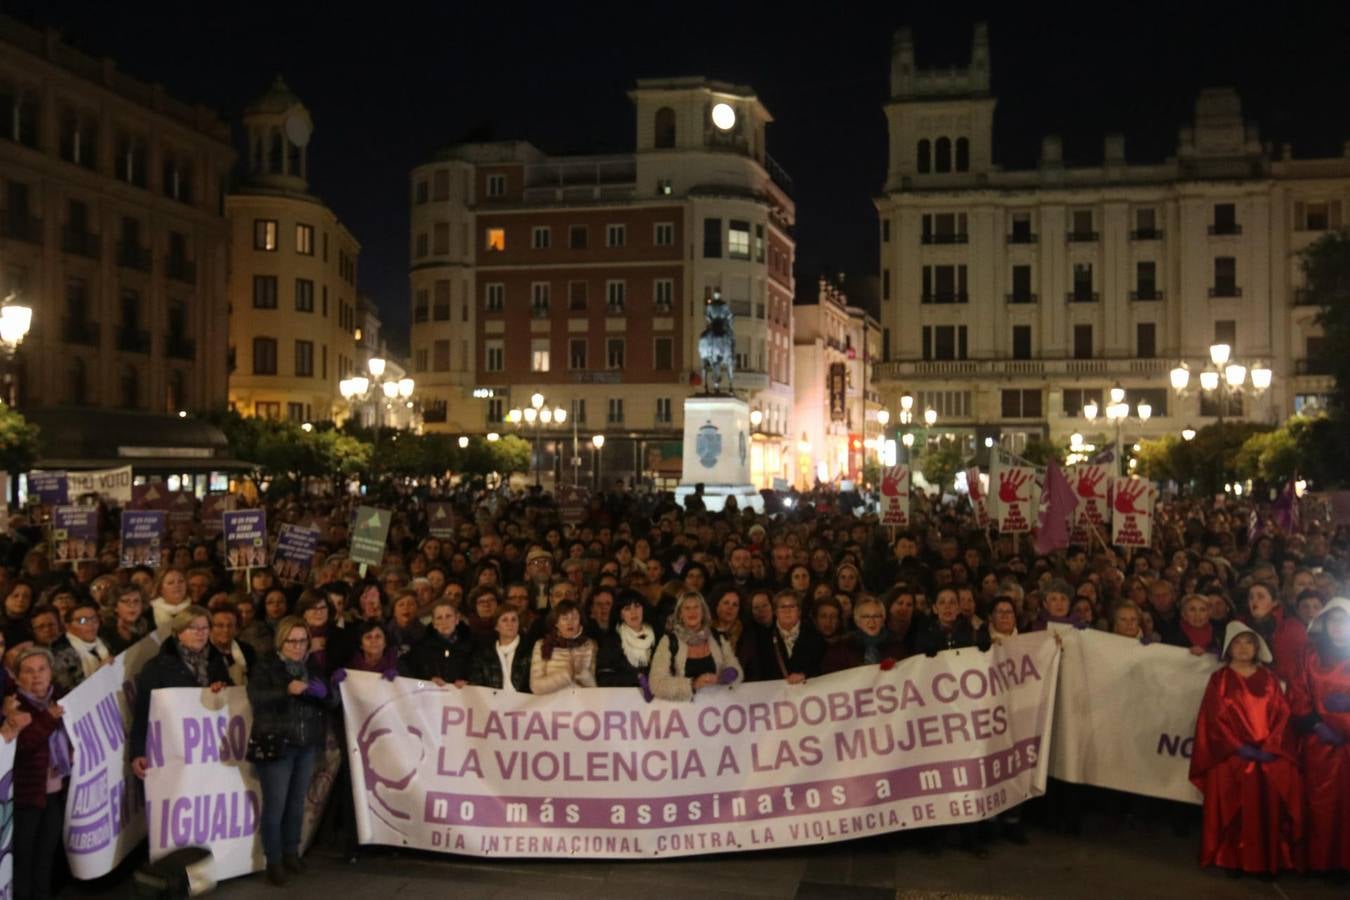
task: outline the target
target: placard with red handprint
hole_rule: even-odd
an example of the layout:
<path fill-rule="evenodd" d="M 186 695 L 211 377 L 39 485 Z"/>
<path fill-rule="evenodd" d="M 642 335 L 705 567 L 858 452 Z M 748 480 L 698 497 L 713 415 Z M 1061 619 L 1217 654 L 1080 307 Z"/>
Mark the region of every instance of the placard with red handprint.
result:
<path fill-rule="evenodd" d="M 910 526 L 910 512 L 911 472 L 909 466 L 894 466 L 884 469 L 881 481 L 882 524 L 905 528 Z"/>
<path fill-rule="evenodd" d="M 999 468 L 997 483 L 991 483 L 990 489 L 997 492 L 1000 512 L 999 531 L 1003 533 L 1026 533 L 1031 531 L 1039 500 L 1034 467 L 1017 467 Z"/>
<path fill-rule="evenodd" d="M 1069 481 L 1073 485 L 1078 501 L 1074 525 L 1085 530 L 1088 524 L 1104 531 L 1111 519 L 1111 509 L 1109 491 L 1111 482 L 1110 467 L 1105 465 L 1079 465 L 1071 468 L 1069 472 Z"/>
<path fill-rule="evenodd" d="M 1147 481 L 1139 478 L 1113 478 L 1113 542 L 1119 546 L 1140 547 L 1150 546 L 1154 504 L 1157 493 Z"/>
<path fill-rule="evenodd" d="M 977 466 L 966 469 L 967 487 L 971 503 L 977 517 L 978 524 L 982 529 L 987 528 L 989 521 L 989 513 L 985 486 L 981 480 L 980 470 Z"/>

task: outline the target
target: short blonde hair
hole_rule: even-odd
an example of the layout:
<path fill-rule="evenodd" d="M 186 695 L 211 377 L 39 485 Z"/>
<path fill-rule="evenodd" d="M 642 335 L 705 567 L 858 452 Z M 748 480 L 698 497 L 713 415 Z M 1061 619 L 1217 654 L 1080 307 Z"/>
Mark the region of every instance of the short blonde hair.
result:
<path fill-rule="evenodd" d="M 170 622 L 170 629 L 175 637 L 186 631 L 197 618 L 205 618 L 210 624 L 210 612 L 200 605 L 192 604 L 174 615 Z"/>

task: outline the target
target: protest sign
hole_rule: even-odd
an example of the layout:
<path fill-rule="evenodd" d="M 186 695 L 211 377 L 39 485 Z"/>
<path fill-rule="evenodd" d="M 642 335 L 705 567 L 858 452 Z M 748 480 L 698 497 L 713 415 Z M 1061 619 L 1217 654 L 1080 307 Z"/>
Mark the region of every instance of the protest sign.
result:
<path fill-rule="evenodd" d="M 888 671 L 868 665 L 794 685 L 773 681 L 700 691 L 691 702 L 645 701 L 638 690 L 595 688 L 535 696 L 503 693 L 475 687 L 447 691 L 425 682 L 353 672 L 341 686 L 358 830 L 362 841 L 489 857 L 550 856 L 593 858 L 640 858 L 775 848 L 989 818 L 1043 792 L 1059 653 L 1051 634 L 1018 635 L 987 652 L 964 650 L 909 658 Z"/>
<path fill-rule="evenodd" d="M 273 554 L 272 567 L 277 577 L 284 581 L 300 583 L 307 581 L 320 537 L 318 529 L 302 527 L 287 523 L 281 526 Z"/>
<path fill-rule="evenodd" d="M 0 900 L 11 900 L 13 893 L 13 824 L 14 816 L 13 771 L 17 742 L 0 739 Z"/>
<path fill-rule="evenodd" d="M 168 515 L 168 525 L 170 529 L 175 530 L 192 528 L 197 519 L 197 502 L 191 491 L 182 490 L 175 492 L 171 492 L 169 496 Z"/>
<path fill-rule="evenodd" d="M 1220 664 L 1213 654 L 1193 655 L 1187 649 L 1159 644 L 1141 645 L 1138 641 L 1095 631 L 1062 629 L 1064 651 L 1057 699 L 1050 774 L 1057 779 L 1183 802 L 1201 803 L 1201 795 L 1189 780 L 1189 765 L 1197 715 L 1210 675 Z"/>
<path fill-rule="evenodd" d="M 134 509 L 157 509 L 168 510 L 171 494 L 163 481 L 133 485 L 131 498 L 127 508 Z"/>
<path fill-rule="evenodd" d="M 96 494 L 107 501 L 124 506 L 132 500 L 132 466 L 109 469 L 66 473 L 69 497 L 77 497 L 87 494 Z"/>
<path fill-rule="evenodd" d="M 351 549 L 350 558 L 361 565 L 380 565 L 384 555 L 389 530 L 392 520 L 392 511 L 362 505 L 355 512 L 352 526 Z"/>
<path fill-rule="evenodd" d="M 589 509 L 590 501 L 590 493 L 587 488 L 576 485 L 560 488 L 558 501 L 559 507 L 559 520 L 566 524 L 579 524 L 585 520 Z"/>
<path fill-rule="evenodd" d="M 162 510 L 123 510 L 121 517 L 121 541 L 120 546 L 121 566 L 125 568 L 142 565 L 158 568 L 162 563 L 162 545 L 167 513 Z"/>
<path fill-rule="evenodd" d="M 998 484 L 991 484 L 991 490 L 997 490 L 999 515 L 998 529 L 1001 534 L 1029 533 L 1036 518 L 1039 501 L 1039 494 L 1036 487 L 1036 470 L 1029 466 L 1001 466 L 998 473 Z"/>
<path fill-rule="evenodd" d="M 53 512 L 51 528 L 52 560 L 56 563 L 69 563 L 98 559 L 98 511 L 95 507 L 83 506 L 57 506 Z"/>
<path fill-rule="evenodd" d="M 1140 478 L 1113 478 L 1113 506 L 1114 510 L 1112 536 L 1113 543 L 1126 547 L 1147 547 L 1151 545 L 1152 515 L 1156 493 L 1149 483 Z"/>
<path fill-rule="evenodd" d="M 222 514 L 225 545 L 226 568 L 231 570 L 263 567 L 267 565 L 266 514 L 263 509 L 228 510 Z"/>
<path fill-rule="evenodd" d="M 134 708 L 134 682 L 142 667 L 160 651 L 159 636 L 151 633 L 84 680 L 60 701 L 65 711 L 61 720 L 72 745 L 73 769 L 66 798 L 64 842 L 71 871 L 78 879 L 94 879 L 110 873 L 146 836 L 143 784 L 131 771 L 128 744 Z"/>
<path fill-rule="evenodd" d="M 455 520 L 452 503 L 447 502 L 428 502 L 427 507 L 427 516 L 428 532 L 430 536 L 442 539 L 453 538 L 455 534 Z"/>
<path fill-rule="evenodd" d="M 902 528 L 908 528 L 910 523 L 911 492 L 911 471 L 909 466 L 894 466 L 884 469 L 881 486 L 882 512 L 881 524 Z"/>
<path fill-rule="evenodd" d="M 973 467 L 966 470 L 967 487 L 971 503 L 976 515 L 978 523 L 981 529 L 987 529 L 990 519 L 990 514 L 987 501 L 987 488 L 978 467 Z"/>
<path fill-rule="evenodd" d="M 53 506 L 68 504 L 69 491 L 66 473 L 62 471 L 33 471 L 28 473 L 27 480 L 27 494 L 31 501 L 35 497 L 41 505 Z"/>
<path fill-rule="evenodd" d="M 1110 523 L 1111 510 L 1109 502 L 1109 491 L 1111 484 L 1110 465 L 1084 464 L 1069 468 L 1069 479 L 1079 500 L 1075 517 L 1074 528 L 1089 532 L 1088 526 L 1094 527 L 1104 536 Z"/>
<path fill-rule="evenodd" d="M 235 510 L 236 500 L 234 494 L 207 494 L 203 501 L 201 515 L 204 536 L 213 537 L 220 535 L 223 531 L 223 512 Z"/>

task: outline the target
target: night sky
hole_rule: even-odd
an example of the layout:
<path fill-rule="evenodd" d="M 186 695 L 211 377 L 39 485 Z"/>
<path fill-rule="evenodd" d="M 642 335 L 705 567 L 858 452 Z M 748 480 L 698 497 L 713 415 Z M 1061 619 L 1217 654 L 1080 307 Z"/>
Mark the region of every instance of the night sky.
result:
<path fill-rule="evenodd" d="M 795 179 L 799 280 L 809 284 L 822 269 L 874 275 L 878 266 L 873 196 L 885 179 L 885 118 L 892 31 L 903 24 L 914 28 L 919 66 L 966 64 L 973 21 L 989 20 L 996 112 L 995 160 L 1009 169 L 1035 164 L 1042 134 L 1061 133 L 1069 163 L 1099 159 L 1104 132 L 1123 131 L 1130 161 L 1157 161 L 1172 152 L 1200 87 L 1232 83 L 1242 92 L 1245 116 L 1260 123 L 1262 140 L 1294 143 L 1296 156 L 1338 154 L 1350 133 L 1350 68 L 1344 56 L 1350 4 L 1324 3 L 1300 12 L 1266 6 L 1257 17 L 1238 5 L 1207 4 L 1176 19 L 1177 2 L 1148 13 L 1142 4 L 1074 4 L 1045 22 L 1033 16 L 1042 6 L 1003 3 L 992 15 L 950 3 L 892 4 L 884 14 L 870 4 L 711 4 L 586 3 L 560 13 L 561 5 L 492 2 L 415 5 L 226 2 L 165 4 L 20 0 L 0 7 L 27 22 L 58 27 L 69 42 L 95 55 L 109 55 L 129 74 L 160 83 L 176 98 L 212 106 L 239 130 L 239 113 L 280 71 L 313 113 L 316 134 L 310 146 L 311 188 L 333 208 L 362 244 L 360 287 L 382 307 L 390 342 L 406 349 L 409 170 L 437 149 L 488 123 L 497 139 L 527 139 L 547 152 L 622 152 L 633 147 L 633 115 L 625 93 L 637 77 L 697 75 L 752 85 L 776 120 L 768 132 L 769 151 Z"/>

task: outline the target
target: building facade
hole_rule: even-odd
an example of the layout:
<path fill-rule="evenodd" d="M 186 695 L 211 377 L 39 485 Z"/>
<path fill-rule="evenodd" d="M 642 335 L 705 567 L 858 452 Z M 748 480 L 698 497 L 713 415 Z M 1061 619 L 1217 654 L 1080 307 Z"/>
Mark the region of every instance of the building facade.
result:
<path fill-rule="evenodd" d="M 841 480 L 861 481 L 868 454 L 876 461 L 882 429 L 877 417 L 880 405 L 869 371 L 879 348 L 880 329 L 876 319 L 860 307 L 851 305 L 841 284 L 821 276 L 814 303 L 797 303 L 793 308 L 794 467 L 793 485 L 806 490 L 817 482 L 836 483 Z"/>
<path fill-rule="evenodd" d="M 229 349 L 230 353 L 229 403 L 243 415 L 308 422 L 346 417 L 348 406 L 338 390 L 340 381 L 357 371 L 358 302 L 356 289 L 360 246 L 331 209 L 308 191 L 307 149 L 313 128 L 310 114 L 279 77 L 267 92 L 244 111 L 248 158 L 236 188 L 224 199 L 231 230 Z"/>
<path fill-rule="evenodd" d="M 648 478 L 667 486 L 679 478 L 684 398 L 700 388 L 698 337 L 704 325 L 704 302 L 718 291 L 736 314 L 737 389 L 761 415 L 751 457 L 758 484 L 788 477 L 792 363 L 791 345 L 795 208 L 784 176 L 765 151 L 765 129 L 772 118 L 750 88 L 689 78 L 639 82 L 630 95 L 637 113 L 635 152 L 616 156 L 550 156 L 525 142 L 460 144 L 412 171 L 411 281 L 413 374 L 419 384 L 425 428 L 462 433 L 509 432 L 508 413 L 539 393 L 571 416 L 546 436 L 544 466 L 569 481 L 573 431 L 579 443 L 604 433 L 603 468 L 607 477 Z"/>
<path fill-rule="evenodd" d="M 968 67 L 938 70 L 916 69 L 912 35 L 901 30 L 894 40 L 890 88 L 888 177 L 876 204 L 880 218 L 882 361 L 874 369 L 890 411 L 904 392 L 939 414 L 938 432 L 954 435 L 972 451 L 991 438 L 1015 450 L 1032 437 L 1062 439 L 1075 431 L 1105 440 L 1102 420 L 1089 424 L 1082 408 L 1120 385 L 1133 412 L 1145 400 L 1153 415 L 1123 424 L 1128 438 L 1179 432 L 1217 420 L 1224 399 L 1200 391 L 1195 377 L 1184 395 L 1172 390 L 1168 372 L 1184 361 L 1195 375 L 1207 368 L 1210 344 L 1227 343 L 1237 361 L 1271 367 L 1273 386 L 1259 393 L 1250 384 L 1225 401 L 1228 417 L 1270 422 L 1323 401 L 1331 379 L 1318 372 L 1316 310 L 1301 303 L 1298 251 L 1341 222 L 1341 211 L 1350 191 L 1350 156 L 1304 160 L 1260 142 L 1257 127 L 1243 118 L 1239 98 L 1232 89 L 1205 89 L 1196 100 L 1194 122 L 1181 129 L 1175 155 L 1155 164 L 1128 163 L 1123 136 L 1107 135 L 1099 165 L 1067 166 L 1059 137 L 1045 137 L 1036 169 L 1009 171 L 994 163 L 991 67 L 987 30 L 977 25 Z"/>
<path fill-rule="evenodd" d="M 224 404 L 226 396 L 228 222 L 220 212 L 223 187 L 235 157 L 228 128 L 212 111 L 169 98 L 160 86 L 143 83 L 117 70 L 112 60 L 89 57 L 62 42 L 56 31 L 41 32 L 0 16 L 0 297 L 14 294 L 33 309 L 32 327 L 18 353 L 18 396 L 21 407 L 93 407 L 172 413 Z"/>

